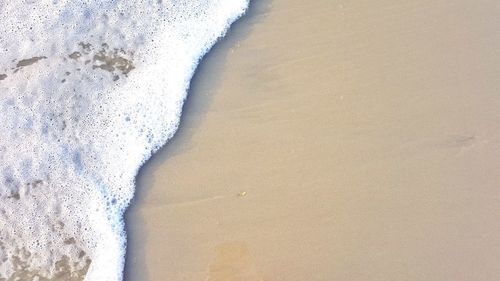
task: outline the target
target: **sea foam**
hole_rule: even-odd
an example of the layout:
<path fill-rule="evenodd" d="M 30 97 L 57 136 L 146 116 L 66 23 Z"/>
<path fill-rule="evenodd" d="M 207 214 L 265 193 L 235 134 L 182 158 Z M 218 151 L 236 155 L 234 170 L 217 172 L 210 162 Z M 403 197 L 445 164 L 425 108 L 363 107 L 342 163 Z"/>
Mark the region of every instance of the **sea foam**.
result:
<path fill-rule="evenodd" d="M 0 1 L 0 274 L 0 280 L 44 280 L 48 279 L 71 280 L 122 280 L 126 240 L 122 216 L 134 193 L 134 179 L 140 166 L 173 135 L 178 126 L 182 107 L 193 72 L 199 60 L 236 19 L 244 13 L 249 0 L 174 0 L 112 1 L 21 0 L 17 1 Z"/>

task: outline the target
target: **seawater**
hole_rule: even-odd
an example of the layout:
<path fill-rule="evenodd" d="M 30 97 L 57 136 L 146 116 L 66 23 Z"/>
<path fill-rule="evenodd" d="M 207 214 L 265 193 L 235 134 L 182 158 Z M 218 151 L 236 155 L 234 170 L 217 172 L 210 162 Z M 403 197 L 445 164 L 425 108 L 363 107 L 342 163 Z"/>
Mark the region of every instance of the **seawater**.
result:
<path fill-rule="evenodd" d="M 248 5 L 248 0 L 174 0 L 112 1 L 18 0 L 0 2 L 0 280 L 122 280 L 126 241 L 123 220 L 123 213 L 134 194 L 134 179 L 140 166 L 175 133 L 191 77 L 200 59 L 237 18 L 243 14 Z"/>

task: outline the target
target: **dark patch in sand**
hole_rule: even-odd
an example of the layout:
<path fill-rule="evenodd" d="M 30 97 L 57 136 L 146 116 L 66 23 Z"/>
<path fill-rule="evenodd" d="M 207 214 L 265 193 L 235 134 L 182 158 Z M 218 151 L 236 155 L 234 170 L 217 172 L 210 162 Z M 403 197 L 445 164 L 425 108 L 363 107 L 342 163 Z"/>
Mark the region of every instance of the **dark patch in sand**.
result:
<path fill-rule="evenodd" d="M 41 57 L 33 57 L 28 59 L 24 59 L 19 61 L 16 66 L 17 68 L 21 68 L 27 66 L 37 63 L 40 60 L 48 58 L 44 56 L 39 56 Z"/>
<path fill-rule="evenodd" d="M 87 54 L 92 50 L 92 45 L 89 43 L 80 42 L 79 44 L 83 50 L 84 53 Z"/>
<path fill-rule="evenodd" d="M 81 53 L 76 51 L 72 53 L 69 55 L 69 58 L 76 60 L 80 57 L 81 57 Z"/>
<path fill-rule="evenodd" d="M 124 53 L 124 51 L 115 49 L 115 50 L 108 52 L 102 50 L 93 57 L 93 61 L 97 63 L 93 65 L 93 69 L 98 68 L 111 72 L 113 72 L 118 69 L 122 74 L 126 75 L 135 68 L 131 61 L 121 56 L 120 53 Z"/>
<path fill-rule="evenodd" d="M 69 238 L 65 240 L 64 243 L 65 244 L 67 245 L 76 244 L 76 240 L 73 238 Z"/>
<path fill-rule="evenodd" d="M 262 280 L 259 275 L 252 257 L 246 243 L 242 242 L 227 242 L 216 247 L 215 260 L 210 265 L 208 271 L 208 276 L 207 280 L 211 281 L 248 280 Z"/>
<path fill-rule="evenodd" d="M 19 192 L 12 192 L 10 196 L 7 197 L 10 198 L 17 200 L 20 200 L 20 196 Z"/>
<path fill-rule="evenodd" d="M 107 43 L 103 43 L 97 48 L 90 43 L 80 42 L 78 45 L 80 49 L 68 55 L 68 57 L 85 65 L 91 65 L 93 69 L 101 69 L 111 73 L 112 74 L 111 79 L 114 81 L 119 81 L 121 75 L 127 76 L 135 67 L 133 63 L 133 58 L 134 52 L 128 52 L 120 48 L 111 48 Z M 81 70 L 78 67 L 77 71 Z"/>
<path fill-rule="evenodd" d="M 42 180 L 36 180 L 30 183 L 27 183 L 27 185 L 35 188 L 40 186 L 44 184 L 44 181 Z"/>

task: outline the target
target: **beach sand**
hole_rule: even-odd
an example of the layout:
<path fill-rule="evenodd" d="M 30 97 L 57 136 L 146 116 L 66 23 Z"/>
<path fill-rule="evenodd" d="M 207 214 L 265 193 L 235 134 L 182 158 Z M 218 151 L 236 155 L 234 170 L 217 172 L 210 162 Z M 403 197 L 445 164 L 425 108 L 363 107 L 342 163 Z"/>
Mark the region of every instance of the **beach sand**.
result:
<path fill-rule="evenodd" d="M 420 1 L 254 0 L 246 16 L 236 23 L 225 38 L 213 49 L 198 68 L 183 115 L 181 127 L 173 140 L 144 166 L 138 178 L 137 195 L 127 215 L 129 242 L 126 272 L 127 280 L 217 281 L 416 280 L 497 280 L 500 276 L 500 172 L 500 1 Z"/>

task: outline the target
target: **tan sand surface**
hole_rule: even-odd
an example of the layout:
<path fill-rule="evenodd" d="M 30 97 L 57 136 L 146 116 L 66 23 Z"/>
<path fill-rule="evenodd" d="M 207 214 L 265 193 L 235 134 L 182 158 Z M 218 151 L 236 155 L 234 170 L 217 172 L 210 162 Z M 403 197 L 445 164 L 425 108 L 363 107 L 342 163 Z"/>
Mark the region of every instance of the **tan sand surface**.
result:
<path fill-rule="evenodd" d="M 248 15 L 236 24 L 229 34 L 204 60 L 196 75 L 184 113 L 182 127 L 174 139 L 144 167 L 139 178 L 137 198 L 127 216 L 130 238 L 126 280 L 218 281 L 443 280 L 500 280 L 500 1 L 431 1 L 254 0 Z"/>

